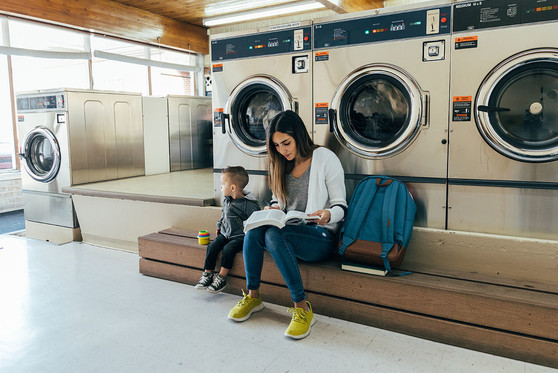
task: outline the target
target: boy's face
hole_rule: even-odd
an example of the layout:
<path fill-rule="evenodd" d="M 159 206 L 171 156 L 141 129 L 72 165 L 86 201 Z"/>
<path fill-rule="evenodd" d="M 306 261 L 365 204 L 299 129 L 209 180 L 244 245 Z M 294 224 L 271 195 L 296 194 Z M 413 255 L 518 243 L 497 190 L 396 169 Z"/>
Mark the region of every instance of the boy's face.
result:
<path fill-rule="evenodd" d="M 236 189 L 236 185 L 232 183 L 231 177 L 227 174 L 222 174 L 221 177 L 221 190 L 224 196 L 233 196 Z"/>

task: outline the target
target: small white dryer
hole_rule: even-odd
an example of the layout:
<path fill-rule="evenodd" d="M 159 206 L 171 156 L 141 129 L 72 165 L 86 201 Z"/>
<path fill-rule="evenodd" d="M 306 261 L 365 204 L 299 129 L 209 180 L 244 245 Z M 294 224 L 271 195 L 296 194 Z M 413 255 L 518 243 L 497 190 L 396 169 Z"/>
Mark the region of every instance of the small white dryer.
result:
<path fill-rule="evenodd" d="M 250 177 L 250 182 L 247 188 L 255 193 L 260 201 L 270 197 L 268 182 L 268 167 L 266 147 L 266 130 L 272 118 L 281 111 L 292 110 L 298 113 L 307 127 L 309 133 L 312 134 L 312 81 L 310 57 L 311 51 L 311 24 L 307 22 L 295 25 L 275 26 L 262 30 L 212 36 L 211 40 L 213 125 L 214 172 L 215 198 L 217 203 L 221 202 L 220 181 L 221 170 L 228 166 L 244 166 Z"/>
<path fill-rule="evenodd" d="M 448 229 L 558 240 L 558 37 L 558 2 L 546 0 L 487 0 L 453 4 L 454 15 L 452 45 L 450 145 L 449 160 Z"/>
<path fill-rule="evenodd" d="M 325 145 L 337 153 L 346 172 L 347 190 L 350 195 L 357 182 L 367 175 L 376 174 L 388 175 L 400 179 L 409 187 L 417 203 L 416 226 L 444 229 L 446 221 L 447 141 L 449 85 L 449 54 L 447 50 L 450 38 L 451 7 L 446 3 L 411 9 L 382 9 L 372 12 L 366 11 L 314 22 L 314 138 L 317 143 Z"/>

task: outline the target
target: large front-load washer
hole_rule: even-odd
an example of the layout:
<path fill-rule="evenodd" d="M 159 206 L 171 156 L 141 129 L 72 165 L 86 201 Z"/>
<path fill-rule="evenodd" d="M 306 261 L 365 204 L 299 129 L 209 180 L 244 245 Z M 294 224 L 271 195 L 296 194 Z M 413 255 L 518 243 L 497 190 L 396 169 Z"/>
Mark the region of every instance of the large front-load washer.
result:
<path fill-rule="evenodd" d="M 60 89 L 21 93 L 16 95 L 19 154 L 23 168 L 21 173 L 24 202 L 24 216 L 26 221 L 74 229 L 79 226 L 70 194 L 63 192 L 64 188 L 74 185 L 141 175 L 144 175 L 144 158 L 141 96 L 137 94 L 67 89 Z"/>
<path fill-rule="evenodd" d="M 261 201 L 270 197 L 268 182 L 268 165 L 266 147 L 266 130 L 272 118 L 281 111 L 292 110 L 298 113 L 307 127 L 308 132 L 312 134 L 312 81 L 310 56 L 311 52 L 311 35 L 312 29 L 310 23 L 299 23 L 283 26 L 274 26 L 265 30 L 212 36 L 211 41 L 213 123 L 214 177 L 216 203 L 221 202 L 220 183 L 220 176 L 222 169 L 228 166 L 244 166 L 250 177 L 250 182 L 247 188 L 255 193 L 256 197 Z"/>
<path fill-rule="evenodd" d="M 350 195 L 358 181 L 367 175 L 378 174 L 393 176 L 406 183 L 417 203 L 416 226 L 444 229 L 446 222 L 447 140 L 448 122 L 449 76 L 450 63 L 448 49 L 450 38 L 451 8 L 447 3 L 424 8 L 369 11 L 314 22 L 314 138 L 317 143 L 325 145 L 336 152 L 341 160 L 346 174 L 347 190 Z"/>
<path fill-rule="evenodd" d="M 451 103 L 448 206 L 448 229 L 558 240 L 558 37 L 558 1 L 506 0 L 489 0 L 453 4 L 454 17 L 452 46 Z"/>

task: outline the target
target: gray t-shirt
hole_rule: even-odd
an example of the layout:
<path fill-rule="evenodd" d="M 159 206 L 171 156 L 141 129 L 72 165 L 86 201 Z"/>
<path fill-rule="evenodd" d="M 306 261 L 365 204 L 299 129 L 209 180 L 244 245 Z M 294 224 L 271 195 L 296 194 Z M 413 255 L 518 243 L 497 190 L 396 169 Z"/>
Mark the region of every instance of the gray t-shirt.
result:
<path fill-rule="evenodd" d="M 301 177 L 297 178 L 289 174 L 287 175 L 286 186 L 286 190 L 288 197 L 286 211 L 290 211 L 294 210 L 298 211 L 305 212 L 308 198 L 309 178 L 311 166 L 310 165 Z"/>

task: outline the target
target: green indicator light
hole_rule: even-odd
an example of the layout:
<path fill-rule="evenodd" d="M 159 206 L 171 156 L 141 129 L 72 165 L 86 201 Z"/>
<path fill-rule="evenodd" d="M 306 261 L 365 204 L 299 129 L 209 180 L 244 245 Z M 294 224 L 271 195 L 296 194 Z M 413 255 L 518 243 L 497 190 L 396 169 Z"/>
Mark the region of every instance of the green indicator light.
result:
<path fill-rule="evenodd" d="M 253 49 L 252 45 L 251 47 L 250 45 L 249 49 Z"/>
<path fill-rule="evenodd" d="M 365 33 L 367 35 L 371 32 L 368 30 L 366 30 Z"/>

